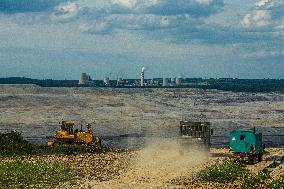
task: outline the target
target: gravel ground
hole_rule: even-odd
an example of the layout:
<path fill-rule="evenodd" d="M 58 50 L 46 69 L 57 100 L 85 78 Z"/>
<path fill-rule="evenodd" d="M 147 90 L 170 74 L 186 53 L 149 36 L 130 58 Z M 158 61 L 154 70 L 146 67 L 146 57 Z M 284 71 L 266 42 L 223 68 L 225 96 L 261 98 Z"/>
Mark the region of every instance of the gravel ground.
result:
<path fill-rule="evenodd" d="M 78 184 L 74 186 L 67 185 L 64 183 L 57 188 L 78 188 L 82 189 L 113 188 L 134 188 L 138 189 L 147 188 L 180 188 L 185 189 L 204 188 L 239 188 L 239 183 L 228 184 L 208 183 L 199 182 L 195 175 L 199 170 L 209 165 L 228 158 L 229 153 L 228 149 L 210 148 L 210 155 L 205 151 L 190 151 L 183 154 L 180 153 L 181 148 L 177 148 L 177 145 L 169 141 L 161 140 L 163 141 L 157 141 L 143 150 L 115 151 L 105 153 L 95 154 L 65 155 L 27 156 L 8 158 L 0 158 L 1 161 L 8 161 L 20 159 L 33 162 L 37 161 L 44 162 L 53 162 L 65 164 L 74 169 L 78 177 Z M 247 168 L 256 173 L 272 162 L 270 160 L 272 156 L 284 156 L 284 149 L 273 149 L 268 149 L 269 153 L 265 155 L 263 161 L 254 165 L 248 165 Z M 284 173 L 282 164 L 271 172 L 272 178 L 277 178 Z"/>
<path fill-rule="evenodd" d="M 225 92 L 214 90 L 188 89 L 108 89 L 86 88 L 43 88 L 32 85 L 0 85 L 0 132 L 15 130 L 21 131 L 25 137 L 31 141 L 46 143 L 46 137 L 51 136 L 58 127 L 58 122 L 62 120 L 73 120 L 84 123 L 92 123 L 96 133 L 108 139 L 103 141 L 105 145 L 122 146 L 137 144 L 141 144 L 141 150 L 117 151 L 100 154 L 91 154 L 64 156 L 46 156 L 20 157 L 32 161 L 42 161 L 61 162 L 70 165 L 76 172 L 82 183 L 73 188 L 238 188 L 234 184 L 222 185 L 197 182 L 194 173 L 205 166 L 216 161 L 226 158 L 226 149 L 212 149 L 213 157 L 209 157 L 207 152 L 193 151 L 181 155 L 180 148 L 168 135 L 175 136 L 180 120 L 187 119 L 208 120 L 212 122 L 217 134 L 227 133 L 230 127 L 252 125 L 260 128 L 275 127 L 284 128 L 284 94 L 276 93 L 241 93 Z M 127 138 L 123 140 L 115 140 L 108 136 L 127 135 L 143 134 L 149 138 L 143 138 L 143 142 L 139 140 Z M 249 168 L 252 172 L 256 172 L 269 164 L 269 159 Z M 283 173 L 283 165 L 272 171 L 273 178 Z M 275 156 L 284 155 L 283 149 L 272 149 L 270 153 Z"/>
<path fill-rule="evenodd" d="M 15 130 L 22 132 L 24 137 L 36 143 L 47 143 L 46 137 L 51 137 L 58 127 L 58 122 L 62 120 L 73 120 L 78 123 L 92 123 L 97 134 L 104 137 L 113 136 L 137 134 L 143 134 L 149 136 L 159 136 L 164 137 L 177 134 L 180 120 L 189 119 L 210 121 L 216 131 L 216 135 L 227 135 L 228 129 L 243 126 L 253 126 L 261 128 L 274 127 L 284 128 L 284 93 L 236 93 L 213 90 L 191 89 L 138 89 L 84 88 L 44 88 L 32 85 L 0 85 L 0 132 Z M 280 131 L 275 129 L 266 133 L 271 134 L 283 134 L 282 136 L 272 138 L 279 143 L 284 144 L 284 129 Z M 120 144 L 127 145 L 127 141 L 117 141 L 112 138 L 109 140 L 103 140 L 109 145 L 116 145 Z M 271 137 L 265 137 L 269 141 Z"/>

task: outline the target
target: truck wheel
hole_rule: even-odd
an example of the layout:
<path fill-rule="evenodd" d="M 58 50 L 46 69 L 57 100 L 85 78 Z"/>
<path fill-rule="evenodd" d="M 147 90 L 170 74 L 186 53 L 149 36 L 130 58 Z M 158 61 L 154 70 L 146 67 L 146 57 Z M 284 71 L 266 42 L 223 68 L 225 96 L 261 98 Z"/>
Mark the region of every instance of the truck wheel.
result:
<path fill-rule="evenodd" d="M 260 162 L 262 161 L 262 154 L 258 154 L 257 158 L 259 163 Z"/>

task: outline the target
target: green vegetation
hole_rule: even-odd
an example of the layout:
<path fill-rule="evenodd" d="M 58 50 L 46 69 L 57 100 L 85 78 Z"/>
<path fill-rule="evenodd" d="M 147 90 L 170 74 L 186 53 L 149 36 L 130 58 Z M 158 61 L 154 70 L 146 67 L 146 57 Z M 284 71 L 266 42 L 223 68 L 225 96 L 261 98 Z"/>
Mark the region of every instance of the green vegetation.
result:
<path fill-rule="evenodd" d="M 0 188 L 6 189 L 11 188 L 53 188 L 59 184 L 69 182 L 67 183 L 74 184 L 76 181 L 75 173 L 68 167 L 62 164 L 48 163 L 22 161 L 5 161 L 0 161 Z M 22 137 L 21 133 L 15 132 L 8 133 L 0 133 L 0 157 L 13 157 L 10 159 L 19 159 L 17 156 L 21 159 L 25 159 L 22 155 L 26 156 L 33 155 L 65 154 L 65 155 L 85 153 L 102 153 L 111 150 L 107 148 L 100 148 L 92 146 L 65 145 L 61 145 L 50 147 L 46 145 L 36 145 L 32 144 L 27 141 Z"/>
<path fill-rule="evenodd" d="M 202 181 L 211 182 L 209 181 L 223 183 L 229 182 L 232 182 L 236 180 L 245 172 L 246 172 L 245 165 L 241 163 L 227 160 L 221 163 L 218 163 L 210 166 L 202 170 L 198 173 L 198 176 Z"/>
<path fill-rule="evenodd" d="M 258 172 L 258 175 L 256 175 L 249 173 L 248 172 L 243 175 L 242 180 L 241 188 L 246 189 L 263 188 L 267 188 L 268 183 L 267 183 L 269 178 L 270 180 L 269 172 L 265 170 Z"/>
<path fill-rule="evenodd" d="M 268 171 L 266 170 L 261 170 L 257 175 L 249 173 L 244 174 L 243 178 L 242 179 L 242 183 L 241 188 L 244 189 L 253 189 L 257 188 L 272 189 L 283 189 L 284 187 L 284 175 L 282 175 L 279 179 L 275 180 L 273 180 L 270 176 Z"/>
<path fill-rule="evenodd" d="M 227 78 L 229 79 L 210 79 L 207 81 L 209 85 L 197 86 L 197 88 L 210 89 L 215 89 L 227 91 L 240 92 L 284 92 L 284 80 L 272 79 L 233 79 Z"/>
<path fill-rule="evenodd" d="M 12 131 L 14 132 L 6 133 L 0 133 L 0 156 L 5 156 L 26 155 L 39 155 L 46 154 L 44 155 L 51 154 L 64 154 L 71 155 L 69 154 L 91 153 L 103 153 L 111 150 L 111 149 L 104 147 L 87 146 L 71 145 L 61 145 L 50 147 L 46 145 L 36 145 L 32 144 L 22 138 L 21 133 L 16 132 Z"/>
<path fill-rule="evenodd" d="M 0 162 L 0 188 L 6 189 L 11 188 L 39 188 L 56 186 L 61 183 L 71 181 L 70 184 L 74 184 L 76 180 L 75 175 L 70 168 L 58 164 L 42 163 L 32 163 L 24 161 L 14 161 L 10 162 Z"/>
<path fill-rule="evenodd" d="M 0 84 L 33 84 L 38 85 L 44 87 L 77 87 L 78 85 L 78 80 L 61 80 L 43 79 L 45 80 L 34 79 L 22 77 L 12 77 L 8 78 L 0 78 Z"/>
<path fill-rule="evenodd" d="M 253 174 L 248 171 L 245 167 L 245 164 L 240 163 L 227 160 L 226 161 L 209 166 L 199 172 L 197 176 L 201 181 L 205 182 L 209 182 L 228 183 L 228 182 L 232 183 L 235 181 L 239 181 L 242 189 L 253 189 L 257 188 L 268 189 L 280 189 L 284 188 L 284 175 L 282 175 L 279 179 L 273 180 L 270 176 L 269 171 L 265 170 L 265 169 L 261 171 L 257 174 Z"/>
<path fill-rule="evenodd" d="M 22 155 L 26 154 L 30 154 L 34 152 L 35 150 L 35 146 L 29 143 L 27 142 L 29 141 L 24 140 L 20 133 L 12 131 L 13 132 L 2 134 L 0 134 L 0 155 L 13 155 L 22 154 Z"/>
<path fill-rule="evenodd" d="M 284 175 L 282 175 L 279 179 L 275 180 L 274 180 L 268 184 L 268 187 L 272 189 L 279 189 L 284 188 Z"/>

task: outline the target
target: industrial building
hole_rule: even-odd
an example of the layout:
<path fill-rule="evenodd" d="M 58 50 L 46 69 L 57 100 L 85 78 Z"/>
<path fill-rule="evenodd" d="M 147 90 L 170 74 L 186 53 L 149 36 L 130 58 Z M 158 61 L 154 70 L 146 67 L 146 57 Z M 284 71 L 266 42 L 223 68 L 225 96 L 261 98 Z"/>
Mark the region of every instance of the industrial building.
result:
<path fill-rule="evenodd" d="M 123 79 L 123 77 L 119 76 L 118 76 L 116 80 L 112 80 L 111 81 L 109 77 L 104 77 L 103 80 L 92 80 L 91 76 L 86 73 L 81 73 L 80 78 L 78 84 L 80 86 L 87 86 L 108 87 L 182 87 L 187 82 L 181 77 L 169 77 L 161 78 L 145 79 L 145 75 L 146 67 L 142 67 L 140 74 L 140 79 Z"/>
<path fill-rule="evenodd" d="M 105 77 L 104 80 L 104 85 L 106 86 L 110 86 L 110 81 L 109 77 Z"/>
<path fill-rule="evenodd" d="M 81 73 L 79 81 L 79 83 L 77 84 L 82 85 L 92 85 L 92 83 L 93 83 L 91 78 L 90 75 L 89 75 L 86 73 Z"/>

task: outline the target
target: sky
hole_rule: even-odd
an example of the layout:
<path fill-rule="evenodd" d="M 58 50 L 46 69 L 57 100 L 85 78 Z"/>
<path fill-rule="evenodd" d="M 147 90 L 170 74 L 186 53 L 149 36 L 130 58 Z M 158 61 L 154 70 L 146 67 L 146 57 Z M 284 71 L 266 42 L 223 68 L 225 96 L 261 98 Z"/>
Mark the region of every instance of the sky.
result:
<path fill-rule="evenodd" d="M 284 0 L 139 0 L 0 0 L 0 77 L 26 77 L 42 79 L 79 79 L 81 72 L 86 72 L 94 79 L 102 79 L 107 76 L 113 79 L 118 77 L 131 78 L 140 78 L 141 67 L 146 67 L 145 78 L 160 77 L 192 77 L 215 78 L 229 77 L 240 78 L 284 78 Z"/>

